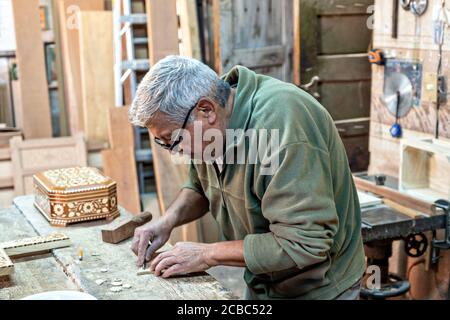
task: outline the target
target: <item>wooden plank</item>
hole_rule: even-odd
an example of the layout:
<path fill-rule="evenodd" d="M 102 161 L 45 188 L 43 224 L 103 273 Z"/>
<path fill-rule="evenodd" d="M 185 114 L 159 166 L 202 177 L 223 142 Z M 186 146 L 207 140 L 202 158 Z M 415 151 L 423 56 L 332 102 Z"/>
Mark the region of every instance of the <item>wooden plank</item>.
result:
<path fill-rule="evenodd" d="M 129 147 L 134 149 L 134 135 L 133 128 L 128 119 L 128 113 L 129 107 L 111 107 L 109 110 L 109 127 L 109 135 L 110 145 L 112 149 Z"/>
<path fill-rule="evenodd" d="M 20 102 L 15 104 L 16 123 L 18 127 L 22 129 L 23 134 L 26 139 L 37 138 L 47 138 L 52 136 L 52 129 L 49 98 L 47 85 L 43 44 L 41 38 L 41 33 L 39 13 L 39 0 L 14 0 L 12 3 L 17 47 L 16 52 L 16 57 L 19 69 L 19 88 Z"/>
<path fill-rule="evenodd" d="M 176 0 L 146 0 L 146 5 L 147 15 L 150 23 L 148 23 L 149 49 L 150 64 L 153 65 L 160 60 L 168 55 L 179 54 L 178 25 L 178 20 L 176 10 Z"/>
<path fill-rule="evenodd" d="M 87 141 L 91 140 L 108 141 L 108 109 L 115 105 L 114 82 L 114 59 L 113 28 L 112 13 L 103 11 L 80 12 L 80 51 L 81 83 L 84 129 Z"/>
<path fill-rule="evenodd" d="M 423 213 L 418 211 L 399 204 L 396 202 L 389 199 L 383 199 L 384 204 L 385 204 L 394 209 L 414 219 L 423 218 L 424 216 L 428 216 Z"/>
<path fill-rule="evenodd" d="M 180 19 L 181 39 L 181 55 L 188 56 L 196 59 L 201 60 L 201 53 L 199 37 L 198 17 L 197 12 L 196 2 L 189 0 L 177 0 L 177 8 Z"/>
<path fill-rule="evenodd" d="M 234 297 L 229 291 L 225 289 L 211 276 L 185 277 L 173 279 L 164 279 L 151 275 L 143 277 L 137 277 L 136 257 L 130 249 L 131 239 L 116 245 L 102 242 L 100 238 L 100 230 L 105 224 L 101 221 L 75 225 L 65 229 L 64 233 L 68 235 L 73 243 L 72 247 L 53 250 L 53 254 L 69 277 L 81 290 L 94 296 L 99 299 L 197 299 L 229 299 Z M 15 206 L 39 234 L 45 234 L 57 232 L 58 228 L 51 227 L 45 219 L 33 205 L 33 196 L 15 198 Z M 124 284 L 130 284 L 133 288 L 129 290 L 124 289 L 120 292 L 114 293 L 109 290 L 111 288 L 107 284 L 116 278 L 121 279 Z M 81 247 L 84 251 L 84 260 L 80 263 L 73 249 Z M 95 284 L 98 279 L 106 279 L 106 284 L 101 285 Z M 130 218 L 130 214 L 121 208 L 121 215 Z M 106 268 L 106 272 L 101 271 Z"/>
<path fill-rule="evenodd" d="M 111 142 L 112 149 L 102 151 L 103 172 L 117 182 L 118 204 L 134 214 L 137 214 L 141 212 L 139 189 L 137 177 L 137 173 L 134 150 L 134 137 L 132 127 L 128 120 L 128 107 L 115 108 L 111 107 L 109 113 L 109 139 Z"/>
<path fill-rule="evenodd" d="M 128 218 L 121 218 L 117 219 L 106 227 L 101 230 L 102 234 L 102 241 L 109 243 L 116 244 L 125 240 L 133 236 L 136 228 L 152 220 L 153 215 L 149 212 L 144 212 L 134 217 Z"/>
<path fill-rule="evenodd" d="M 83 136 L 79 135 L 74 137 L 70 137 L 46 139 L 36 139 L 23 141 L 20 137 L 14 137 L 11 141 L 11 155 L 13 166 L 14 187 L 16 195 L 28 194 L 33 192 L 32 175 L 41 171 L 60 168 L 79 166 L 87 166 L 87 159 L 86 146 Z"/>
<path fill-rule="evenodd" d="M 133 149 L 129 148 L 119 148 L 115 149 L 107 150 L 102 151 L 103 172 L 117 183 L 118 204 L 125 208 L 135 215 L 139 214 L 141 211 L 138 187 L 137 182 L 137 174 L 132 154 Z M 133 163 L 132 167 L 124 168 L 124 163 L 127 164 Z"/>
<path fill-rule="evenodd" d="M 64 75 L 64 85 L 67 111 L 70 128 L 72 135 L 83 131 L 84 119 L 82 106 L 80 53 L 79 38 L 79 18 L 78 13 L 81 11 L 99 11 L 104 10 L 104 0 L 59 0 L 57 3 L 57 8 L 60 24 L 59 23 L 60 31 L 61 47 Z"/>
<path fill-rule="evenodd" d="M 0 249 L 0 277 L 12 274 L 14 271 L 14 265 L 7 254 L 6 253 L 1 247 Z"/>
<path fill-rule="evenodd" d="M 218 73 L 226 72 L 236 65 L 241 64 L 252 69 L 257 72 L 272 76 L 288 82 L 293 82 L 293 48 L 294 44 L 293 11 L 293 0 L 276 1 L 272 0 L 260 1 L 217 0 L 212 2 L 214 49 L 216 62 L 214 61 Z"/>
<path fill-rule="evenodd" d="M 393 189 L 383 186 L 379 186 L 369 181 L 362 179 L 358 177 L 354 176 L 353 178 L 356 186 L 359 190 L 373 193 L 377 195 L 388 199 L 396 202 L 399 204 L 418 211 L 428 214 L 434 215 L 432 203 L 426 202 L 420 199 L 415 198 L 403 193 Z"/>
<path fill-rule="evenodd" d="M 0 243 L 0 247 L 10 258 L 18 256 L 31 255 L 45 251 L 54 249 L 67 247 L 71 245 L 71 241 L 66 235 L 59 233 L 55 233 L 43 236 L 39 236 L 15 240 Z"/>

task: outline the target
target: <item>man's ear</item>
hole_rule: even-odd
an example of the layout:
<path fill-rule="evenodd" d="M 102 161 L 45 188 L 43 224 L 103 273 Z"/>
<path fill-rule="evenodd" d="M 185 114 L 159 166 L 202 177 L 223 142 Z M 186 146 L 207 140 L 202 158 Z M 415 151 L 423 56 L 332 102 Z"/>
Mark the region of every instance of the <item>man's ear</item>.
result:
<path fill-rule="evenodd" d="M 218 107 L 213 101 L 208 98 L 202 98 L 199 102 L 196 108 L 197 114 L 197 119 L 203 119 L 207 120 L 210 125 L 212 125 L 216 122 L 217 118 L 217 107 Z"/>

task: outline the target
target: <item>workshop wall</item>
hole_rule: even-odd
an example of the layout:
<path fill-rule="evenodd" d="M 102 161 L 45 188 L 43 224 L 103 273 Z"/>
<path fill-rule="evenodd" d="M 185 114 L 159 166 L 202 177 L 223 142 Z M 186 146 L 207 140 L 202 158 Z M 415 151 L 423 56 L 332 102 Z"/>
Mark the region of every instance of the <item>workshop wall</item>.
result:
<path fill-rule="evenodd" d="M 419 104 L 413 107 L 407 115 L 398 121 L 403 129 L 403 138 L 418 137 L 434 138 L 437 111 L 436 106 L 425 93 L 426 89 L 425 74 L 437 74 L 438 62 L 438 45 L 433 43 L 433 12 L 435 5 L 440 5 L 441 0 L 430 0 L 426 12 L 419 18 L 409 11 L 399 8 L 398 23 L 398 38 L 392 38 L 392 25 L 393 1 L 375 0 L 373 46 L 375 48 L 382 49 L 387 57 L 405 60 L 418 60 L 422 65 L 421 99 Z M 371 115 L 369 149 L 371 153 L 369 170 L 369 174 L 383 173 L 398 178 L 400 161 L 400 140 L 390 137 L 389 129 L 395 122 L 395 116 L 391 114 L 381 100 L 383 94 L 385 66 L 372 65 L 372 72 Z M 410 299 L 447 299 L 449 285 L 450 263 L 450 252 L 443 252 L 437 265 L 431 265 L 429 259 L 430 247 L 425 255 L 419 258 L 406 258 L 403 252 L 403 242 L 398 242 L 394 245 L 390 271 L 410 279 L 411 284 Z M 441 106 L 439 113 L 440 127 L 440 138 L 444 140 L 450 139 L 450 105 Z M 442 58 L 442 70 L 444 75 L 450 78 L 450 28 L 446 28 Z M 449 0 L 446 7 L 450 8 Z M 444 236 L 440 232 L 438 237 Z M 430 240 L 432 235 L 427 235 Z"/>
<path fill-rule="evenodd" d="M 413 136 L 430 137 L 434 136 L 437 115 L 436 106 L 426 95 L 424 97 L 426 83 L 424 79 L 426 74 L 436 74 L 438 65 L 438 45 L 433 43 L 433 13 L 435 4 L 441 4 L 440 0 L 436 1 L 430 0 L 427 11 L 421 16 L 417 17 L 409 11 L 404 11 L 400 5 L 398 19 L 398 35 L 396 39 L 391 37 L 393 1 L 375 0 L 373 47 L 382 49 L 387 57 L 405 60 L 417 60 L 422 64 L 421 99 L 418 106 L 414 106 L 407 115 L 399 120 L 404 132 L 403 137 L 408 138 Z M 390 126 L 395 123 L 395 116 L 388 111 L 381 98 L 383 94 L 385 66 L 373 65 L 372 72 L 371 115 L 370 144 L 369 148 L 371 155 L 369 174 L 384 173 L 398 178 L 400 159 L 400 139 L 395 139 L 390 136 L 389 131 Z M 440 126 L 440 137 L 444 139 L 450 139 L 450 108 L 448 104 L 441 107 L 439 112 Z M 443 74 L 450 78 L 450 28 L 446 28 L 443 49 Z M 446 6 L 450 8 L 450 1 Z"/>

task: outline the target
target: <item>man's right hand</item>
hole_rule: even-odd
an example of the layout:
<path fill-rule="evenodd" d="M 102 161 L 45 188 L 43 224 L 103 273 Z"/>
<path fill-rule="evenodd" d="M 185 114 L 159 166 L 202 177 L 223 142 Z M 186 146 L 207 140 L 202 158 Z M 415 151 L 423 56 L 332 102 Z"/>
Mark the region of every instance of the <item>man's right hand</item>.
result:
<path fill-rule="evenodd" d="M 169 239 L 171 232 L 173 228 L 163 217 L 155 221 L 152 221 L 139 227 L 135 229 L 134 237 L 131 248 L 134 253 L 138 256 L 137 265 L 139 268 L 144 264 L 144 260 L 149 261 L 154 253 L 166 243 Z M 149 247 L 149 241 L 151 241 L 151 245 Z"/>

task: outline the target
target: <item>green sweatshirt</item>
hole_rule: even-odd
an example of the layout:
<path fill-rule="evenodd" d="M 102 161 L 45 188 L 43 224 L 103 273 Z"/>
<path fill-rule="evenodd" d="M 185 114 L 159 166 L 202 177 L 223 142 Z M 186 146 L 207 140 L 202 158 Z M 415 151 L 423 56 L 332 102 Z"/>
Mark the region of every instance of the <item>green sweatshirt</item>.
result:
<path fill-rule="evenodd" d="M 280 151 L 274 155 L 279 157 L 279 165 L 273 174 L 263 174 L 265 163 L 225 164 L 221 173 L 215 164 L 190 164 L 189 179 L 183 187 L 192 189 L 206 196 L 210 204 L 210 210 L 220 227 L 224 240 L 244 240 L 244 258 L 247 266 L 244 278 L 254 298 L 265 299 L 289 298 L 302 299 L 333 299 L 358 281 L 364 273 L 365 267 L 359 202 L 343 144 L 332 119 L 324 107 L 308 94 L 295 86 L 267 76 L 259 75 L 242 66 L 237 66 L 222 78 L 238 87 L 228 129 L 279 129 Z M 227 143 L 226 163 L 231 151 L 243 146 L 247 151 L 251 143 L 245 136 Z M 270 158 L 270 147 L 266 155 Z"/>

